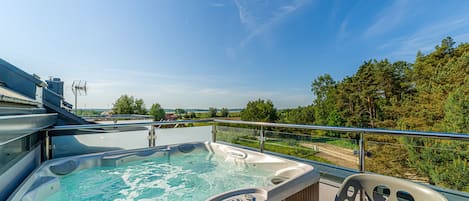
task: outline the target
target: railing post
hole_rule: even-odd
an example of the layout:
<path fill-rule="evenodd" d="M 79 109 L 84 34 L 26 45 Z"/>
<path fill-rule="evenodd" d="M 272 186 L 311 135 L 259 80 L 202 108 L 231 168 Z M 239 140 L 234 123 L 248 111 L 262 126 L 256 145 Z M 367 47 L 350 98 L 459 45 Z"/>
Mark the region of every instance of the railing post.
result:
<path fill-rule="evenodd" d="M 365 155 L 366 157 L 365 150 L 365 142 L 364 133 L 360 133 L 359 148 L 360 149 L 359 154 L 359 169 L 361 173 L 364 173 L 365 171 Z M 365 196 L 364 193 L 364 189 L 360 190 L 360 201 L 364 201 Z"/>
<path fill-rule="evenodd" d="M 361 173 L 364 173 L 365 171 L 365 155 L 366 157 L 365 150 L 365 142 L 364 133 L 360 133 L 359 148 L 359 169 Z"/>
<path fill-rule="evenodd" d="M 216 125 L 217 124 L 213 123 L 212 128 L 212 142 L 216 142 L 216 133 L 217 133 L 216 129 Z"/>
<path fill-rule="evenodd" d="M 153 125 L 151 125 L 149 130 L 148 137 L 148 146 L 150 147 L 154 147 L 154 140 L 155 126 Z"/>
<path fill-rule="evenodd" d="M 51 158 L 51 139 L 49 135 L 49 131 L 46 130 L 45 133 L 45 144 L 44 148 L 45 154 L 45 160 L 50 160 Z"/>
<path fill-rule="evenodd" d="M 150 129 L 149 129 L 147 138 L 148 142 L 148 147 L 151 147 L 151 143 L 152 133 L 151 135 L 152 130 L 151 127 L 153 126 L 150 126 Z"/>
<path fill-rule="evenodd" d="M 155 126 L 152 127 L 153 131 L 152 144 L 153 147 L 156 147 L 157 131 L 157 128 L 156 130 Z"/>
<path fill-rule="evenodd" d="M 260 133 L 260 152 L 263 153 L 264 151 L 264 140 L 265 142 L 264 131 L 263 126 L 261 126 Z"/>

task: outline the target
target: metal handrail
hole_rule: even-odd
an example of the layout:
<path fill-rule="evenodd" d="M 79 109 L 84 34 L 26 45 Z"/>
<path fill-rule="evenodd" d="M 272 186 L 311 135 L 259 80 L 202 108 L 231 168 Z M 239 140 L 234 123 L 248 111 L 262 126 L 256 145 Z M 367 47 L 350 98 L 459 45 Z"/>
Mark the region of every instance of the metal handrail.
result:
<path fill-rule="evenodd" d="M 432 132 L 416 131 L 393 130 L 379 129 L 363 128 L 343 127 L 323 126 L 311 125 L 291 124 L 277 123 L 257 122 L 253 122 L 230 120 L 223 120 L 215 119 L 212 121 L 220 123 L 237 124 L 258 126 L 271 127 L 293 128 L 298 129 L 321 130 L 333 131 L 344 132 L 349 132 L 375 134 L 383 134 L 403 136 L 416 137 L 427 137 L 440 139 L 463 140 L 469 140 L 469 134 L 451 133 Z"/>
<path fill-rule="evenodd" d="M 205 119 L 203 120 L 189 120 L 171 121 L 167 121 L 145 122 L 129 123 L 109 124 L 93 124 L 75 125 L 71 125 L 57 126 L 50 128 L 43 129 L 42 131 L 54 131 L 73 130 L 85 129 L 112 128 L 121 128 L 126 127 L 147 126 L 153 126 L 168 125 L 179 124 L 192 123 L 196 123 L 213 122 L 213 120 L 211 119 Z"/>
<path fill-rule="evenodd" d="M 209 119 L 205 119 L 201 120 L 188 120 L 168 121 L 146 122 L 131 123 L 109 124 L 97 124 L 75 125 L 55 126 L 55 127 L 43 129 L 43 131 L 75 130 L 81 129 L 100 128 L 119 128 L 124 127 L 147 126 L 153 126 L 192 123 L 203 123 L 210 122 L 221 123 L 236 124 L 271 127 L 293 128 L 298 129 L 321 130 L 343 132 L 347 132 L 381 134 L 416 137 L 425 137 L 441 139 L 462 140 L 469 140 L 469 134 L 457 133 L 430 132 L 420 131 L 391 130 L 383 129 L 361 128 L 345 127 L 323 126 L 312 125 L 296 124 L 275 123 L 261 122 L 255 122 L 231 120 Z"/>
<path fill-rule="evenodd" d="M 447 133 L 416 131 L 393 130 L 366 128 L 339 127 L 310 125 L 290 124 L 278 123 L 254 122 L 231 120 L 209 119 L 205 119 L 203 120 L 190 120 L 170 121 L 148 122 L 114 124 L 98 124 L 76 125 L 56 126 L 51 128 L 43 129 L 46 134 L 46 147 L 50 147 L 50 137 L 49 132 L 52 131 L 77 130 L 81 129 L 106 128 L 137 127 L 135 126 L 150 126 L 149 138 L 149 146 L 154 148 L 156 136 L 155 126 L 180 124 L 191 123 L 197 123 L 212 122 L 212 140 L 216 142 L 216 123 L 220 123 L 244 125 L 259 126 L 260 128 L 260 152 L 264 152 L 264 131 L 265 127 L 290 128 L 298 129 L 321 130 L 343 132 L 352 132 L 360 134 L 359 143 L 359 170 L 364 173 L 365 169 L 365 134 L 383 134 L 397 136 L 422 137 L 437 139 L 462 140 L 469 141 L 469 134 Z M 77 135 L 72 133 L 73 134 L 58 134 L 61 135 Z M 48 159 L 51 154 L 50 152 L 47 156 Z"/>

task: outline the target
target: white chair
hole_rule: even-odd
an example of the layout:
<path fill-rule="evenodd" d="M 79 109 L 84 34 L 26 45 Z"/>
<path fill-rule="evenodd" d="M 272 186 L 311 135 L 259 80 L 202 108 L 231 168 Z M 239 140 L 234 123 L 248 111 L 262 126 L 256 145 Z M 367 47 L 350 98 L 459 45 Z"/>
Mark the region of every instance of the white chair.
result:
<path fill-rule="evenodd" d="M 429 188 L 422 185 L 405 180 L 387 176 L 371 174 L 355 174 L 346 178 L 336 196 L 335 201 L 354 201 L 359 200 L 361 193 L 363 196 L 363 200 L 372 201 L 447 201 L 447 199 L 439 193 Z"/>

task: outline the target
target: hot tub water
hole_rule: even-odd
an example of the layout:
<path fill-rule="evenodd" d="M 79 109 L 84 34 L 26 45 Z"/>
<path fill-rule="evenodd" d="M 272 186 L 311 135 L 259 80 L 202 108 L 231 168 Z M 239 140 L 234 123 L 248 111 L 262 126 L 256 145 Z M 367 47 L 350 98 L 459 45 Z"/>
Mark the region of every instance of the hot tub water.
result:
<path fill-rule="evenodd" d="M 47 201 L 70 200 L 187 200 L 204 200 L 214 195 L 235 189 L 264 186 L 272 186 L 271 179 L 275 172 L 269 169 L 261 168 L 241 162 L 240 154 L 230 155 L 217 155 L 201 149 L 197 149 L 188 154 L 180 154 L 167 157 L 156 157 L 123 164 L 116 167 L 101 166 L 80 170 L 64 176 L 60 178 L 61 188 L 59 192 L 51 195 Z"/>

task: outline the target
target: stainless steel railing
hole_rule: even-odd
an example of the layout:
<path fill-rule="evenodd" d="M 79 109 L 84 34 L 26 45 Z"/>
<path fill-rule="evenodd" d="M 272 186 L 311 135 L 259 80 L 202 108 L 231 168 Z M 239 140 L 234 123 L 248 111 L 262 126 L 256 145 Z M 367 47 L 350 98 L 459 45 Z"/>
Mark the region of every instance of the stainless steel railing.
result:
<path fill-rule="evenodd" d="M 216 141 L 216 125 L 221 123 L 225 124 L 258 126 L 260 127 L 259 148 L 259 152 L 264 152 L 264 145 L 265 139 L 264 132 L 266 127 L 289 128 L 298 129 L 319 130 L 358 133 L 359 135 L 359 170 L 364 173 L 365 169 L 365 134 L 398 136 L 423 137 L 437 139 L 460 140 L 469 141 L 469 134 L 448 133 L 434 132 L 412 131 L 378 129 L 362 128 L 340 127 L 309 125 L 274 123 L 227 120 L 213 119 L 208 119 L 204 120 L 194 120 L 172 121 L 148 122 L 113 124 L 97 124 L 75 125 L 58 126 L 42 130 L 46 133 L 46 141 L 45 145 L 48 151 L 45 156 L 49 159 L 51 155 L 51 149 L 50 145 L 51 139 L 50 131 L 57 131 L 73 130 L 86 129 L 93 129 L 116 128 L 143 126 L 150 126 L 149 134 L 148 138 L 149 142 L 149 147 L 154 147 L 156 138 L 155 126 L 184 124 L 189 123 L 204 123 L 208 122 L 212 123 L 212 141 Z M 59 134 L 53 134 L 54 136 L 73 135 L 78 135 L 74 133 L 70 134 L 64 133 Z M 93 133 L 85 133 L 89 135 Z"/>
<path fill-rule="evenodd" d="M 324 126 L 308 125 L 288 124 L 278 123 L 256 122 L 237 121 L 229 120 L 221 120 L 215 119 L 214 122 L 232 124 L 250 125 L 257 126 L 261 126 L 260 139 L 260 151 L 263 152 L 264 150 L 264 144 L 265 138 L 263 135 L 263 127 L 273 127 L 290 128 L 299 129 L 320 130 L 359 133 L 359 168 L 360 172 L 365 172 L 365 134 L 378 134 L 396 136 L 423 137 L 439 139 L 460 140 L 464 140 L 469 141 L 469 134 L 443 133 L 434 132 L 412 131 L 394 130 L 378 129 L 362 128 L 340 127 Z"/>
<path fill-rule="evenodd" d="M 222 120 L 214 119 L 213 121 L 215 122 L 233 124 L 238 124 L 259 126 L 270 127 L 274 127 L 291 128 L 300 129 L 321 130 L 343 132 L 368 133 L 379 134 L 384 134 L 398 136 L 423 137 L 427 137 L 440 139 L 463 140 L 469 140 L 469 134 L 448 133 L 434 132 L 413 131 L 395 130 L 380 129 L 362 128 L 343 127 L 323 126 L 309 125 L 291 124 L 277 123 L 255 122 L 240 121 L 228 120 Z"/>
<path fill-rule="evenodd" d="M 76 125 L 72 125 L 56 126 L 51 128 L 43 129 L 43 131 L 55 131 L 70 130 L 89 129 L 110 128 L 116 128 L 131 127 L 146 126 L 150 126 L 171 125 L 179 124 L 192 123 L 199 123 L 208 122 L 212 122 L 215 120 L 210 119 L 207 119 L 203 120 L 192 120 L 170 121 L 166 121 L 144 122 L 130 123 L 108 124 L 94 124 Z M 68 135 L 66 134 L 59 134 L 62 135 Z"/>

